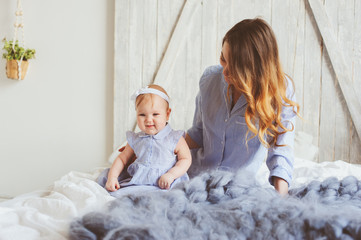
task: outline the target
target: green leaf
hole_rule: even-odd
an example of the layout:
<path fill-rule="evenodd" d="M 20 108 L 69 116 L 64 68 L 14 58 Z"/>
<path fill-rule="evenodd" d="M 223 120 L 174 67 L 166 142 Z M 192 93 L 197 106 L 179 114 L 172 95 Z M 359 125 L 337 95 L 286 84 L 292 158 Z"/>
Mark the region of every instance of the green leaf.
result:
<path fill-rule="evenodd" d="M 14 45 L 14 50 L 13 47 L 13 41 L 9 40 L 8 42 L 5 37 L 2 41 L 4 44 L 3 50 L 7 51 L 5 52 L 7 53 L 3 53 L 3 58 L 9 60 L 20 60 L 23 55 L 23 60 L 31 59 L 35 57 L 35 49 L 24 49 L 24 48 L 19 46 L 19 43 L 17 39 Z"/>

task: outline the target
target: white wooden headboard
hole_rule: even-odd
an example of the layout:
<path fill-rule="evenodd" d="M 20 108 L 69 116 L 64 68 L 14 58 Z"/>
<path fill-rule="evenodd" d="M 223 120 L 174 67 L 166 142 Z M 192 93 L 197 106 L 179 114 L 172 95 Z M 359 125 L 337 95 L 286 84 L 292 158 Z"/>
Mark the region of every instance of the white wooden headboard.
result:
<path fill-rule="evenodd" d="M 278 40 L 280 56 L 285 70 L 295 81 L 297 98 L 301 106 L 303 120 L 297 122 L 297 130 L 310 134 L 313 138 L 313 144 L 319 148 L 317 161 L 332 161 L 341 159 L 353 163 L 361 163 L 361 143 L 359 138 L 361 127 L 360 97 L 355 92 L 361 92 L 361 31 L 354 31 L 353 26 L 361 25 L 361 3 L 356 0 L 349 0 L 346 5 L 343 0 L 329 1 L 324 5 L 318 0 L 250 0 L 240 1 L 222 0 L 175 0 L 171 1 L 143 0 L 136 1 L 128 0 L 115 0 L 115 47 L 114 102 L 114 148 L 125 141 L 125 132 L 135 128 L 135 115 L 134 104 L 128 99 L 134 91 L 152 82 L 159 84 L 167 90 L 172 100 L 172 112 L 170 122 L 173 128 L 186 130 L 191 125 L 194 111 L 194 100 L 198 90 L 198 81 L 205 67 L 218 63 L 222 39 L 227 30 L 240 20 L 247 18 L 261 17 L 271 24 Z M 344 63 L 334 59 L 343 55 Z"/>

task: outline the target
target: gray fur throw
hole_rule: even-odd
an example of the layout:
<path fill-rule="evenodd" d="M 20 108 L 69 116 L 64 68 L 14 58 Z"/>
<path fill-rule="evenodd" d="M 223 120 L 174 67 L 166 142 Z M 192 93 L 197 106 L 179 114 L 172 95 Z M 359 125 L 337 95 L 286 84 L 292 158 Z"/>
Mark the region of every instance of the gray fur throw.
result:
<path fill-rule="evenodd" d="M 291 189 L 288 197 L 282 197 L 271 187 L 260 186 L 253 178 L 241 171 L 235 174 L 222 171 L 216 171 L 209 173 L 205 173 L 185 183 L 180 184 L 170 191 L 157 191 L 125 196 L 108 204 L 103 211 L 90 212 L 72 222 L 70 228 L 70 239 L 197 239 L 213 239 L 217 240 L 228 239 L 361 239 L 361 182 L 354 177 L 350 176 L 340 181 L 336 178 L 329 178 L 322 182 L 315 181 L 303 187 Z"/>

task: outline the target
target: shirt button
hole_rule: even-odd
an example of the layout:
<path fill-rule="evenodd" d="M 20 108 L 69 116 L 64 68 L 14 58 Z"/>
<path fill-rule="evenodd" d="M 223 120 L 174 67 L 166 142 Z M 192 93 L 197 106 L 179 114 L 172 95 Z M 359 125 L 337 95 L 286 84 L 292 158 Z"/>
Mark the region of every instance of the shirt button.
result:
<path fill-rule="evenodd" d="M 229 120 L 227 119 L 223 120 L 226 122 Z"/>

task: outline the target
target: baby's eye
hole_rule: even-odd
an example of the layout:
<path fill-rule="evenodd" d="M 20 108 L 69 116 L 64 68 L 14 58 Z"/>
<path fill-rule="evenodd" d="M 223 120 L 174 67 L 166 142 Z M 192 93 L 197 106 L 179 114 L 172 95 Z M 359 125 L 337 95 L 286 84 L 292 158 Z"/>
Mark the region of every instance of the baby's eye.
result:
<path fill-rule="evenodd" d="M 154 113 L 153 116 L 158 116 L 160 114 L 158 113 Z"/>
<path fill-rule="evenodd" d="M 141 114 L 143 113 L 139 114 L 137 115 L 139 116 L 145 116 L 145 114 Z"/>

